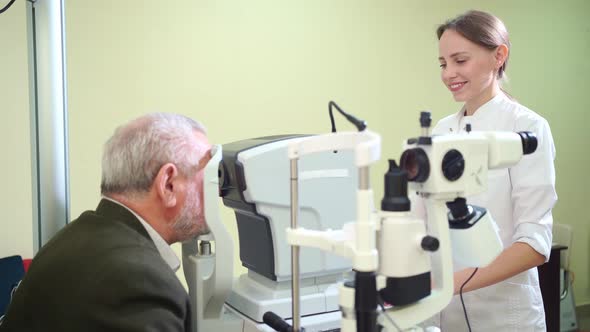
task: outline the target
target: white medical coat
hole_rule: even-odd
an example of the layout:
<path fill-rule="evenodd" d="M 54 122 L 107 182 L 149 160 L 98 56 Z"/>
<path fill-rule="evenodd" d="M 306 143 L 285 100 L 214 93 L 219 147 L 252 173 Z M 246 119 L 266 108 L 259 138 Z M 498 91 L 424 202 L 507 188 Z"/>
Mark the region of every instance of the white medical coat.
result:
<path fill-rule="evenodd" d="M 536 134 L 538 141 L 538 148 L 533 154 L 524 156 L 517 165 L 508 169 L 490 170 L 488 176 L 488 188 L 485 193 L 466 198 L 469 204 L 486 207 L 499 227 L 500 235 L 505 249 L 516 242 L 525 242 L 548 260 L 550 255 L 552 240 L 552 209 L 557 199 L 555 188 L 555 172 L 554 168 L 555 148 L 549 125 L 546 120 L 537 114 L 507 97 L 504 93 L 500 93 L 491 100 L 482 106 L 471 116 L 465 116 L 463 110 L 440 120 L 434 129 L 432 134 L 450 134 L 465 131 L 466 123 L 471 124 L 472 131 L 530 131 Z M 539 285 L 537 268 L 533 268 L 497 284 L 463 294 L 464 300 L 470 323 L 473 332 L 511 332 L 546 331 L 543 303 Z M 468 331 L 459 296 L 455 295 L 448 306 L 439 316 L 441 330 L 447 332 Z M 455 271 L 465 268 L 455 265 Z"/>

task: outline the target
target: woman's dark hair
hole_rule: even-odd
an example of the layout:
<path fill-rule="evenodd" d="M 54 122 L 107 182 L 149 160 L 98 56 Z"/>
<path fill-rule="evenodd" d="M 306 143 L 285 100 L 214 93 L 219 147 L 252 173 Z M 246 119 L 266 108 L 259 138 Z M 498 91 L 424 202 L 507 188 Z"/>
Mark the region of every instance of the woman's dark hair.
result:
<path fill-rule="evenodd" d="M 507 45 L 509 51 L 506 59 L 504 63 L 499 69 L 497 75 L 498 79 L 502 79 L 505 75 L 504 73 L 506 69 L 510 51 L 510 43 L 507 29 L 502 21 L 495 16 L 486 12 L 474 10 L 470 10 L 465 13 L 447 21 L 439 26 L 436 31 L 437 36 L 439 40 L 445 31 L 450 29 L 455 31 L 470 41 L 487 49 L 492 50 L 503 44 Z"/>

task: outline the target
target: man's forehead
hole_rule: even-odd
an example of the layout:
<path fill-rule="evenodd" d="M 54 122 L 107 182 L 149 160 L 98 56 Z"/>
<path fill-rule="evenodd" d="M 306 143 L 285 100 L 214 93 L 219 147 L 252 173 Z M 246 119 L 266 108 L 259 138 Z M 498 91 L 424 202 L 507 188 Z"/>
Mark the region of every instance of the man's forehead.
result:
<path fill-rule="evenodd" d="M 211 145 L 208 140 L 208 138 L 205 133 L 195 130 L 194 135 L 196 139 L 195 143 L 195 147 L 201 152 L 207 151 L 211 149 Z"/>
<path fill-rule="evenodd" d="M 208 163 L 212 158 L 211 153 L 211 148 L 209 147 L 210 148 L 206 150 L 199 162 L 198 166 L 198 170 L 205 168 Z"/>
<path fill-rule="evenodd" d="M 204 142 L 208 143 L 208 139 L 207 135 L 203 132 L 199 130 L 194 130 L 193 132 L 195 136 L 199 142 Z"/>

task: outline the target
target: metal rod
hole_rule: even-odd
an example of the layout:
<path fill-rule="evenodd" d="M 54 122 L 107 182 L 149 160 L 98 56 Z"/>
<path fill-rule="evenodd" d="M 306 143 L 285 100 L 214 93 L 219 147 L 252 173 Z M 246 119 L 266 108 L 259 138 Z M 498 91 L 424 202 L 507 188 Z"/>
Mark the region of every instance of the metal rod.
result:
<path fill-rule="evenodd" d="M 298 332 L 300 331 L 300 304 L 299 273 L 300 275 L 299 266 L 299 258 L 300 250 L 299 246 L 293 245 L 291 248 L 292 290 L 292 309 L 293 331 Z M 299 210 L 298 201 L 298 159 L 292 159 L 291 162 L 290 174 L 291 202 L 291 228 L 295 230 L 298 226 L 298 208 Z"/>
<path fill-rule="evenodd" d="M 359 171 L 358 176 L 359 174 L 359 189 L 361 190 L 365 190 L 370 189 L 370 177 L 369 168 L 368 166 L 366 167 L 360 167 L 358 171 Z"/>
<path fill-rule="evenodd" d="M 211 255 L 211 243 L 208 241 L 201 241 L 199 247 L 200 247 L 199 252 L 200 255 L 203 256 L 207 256 Z"/>
<path fill-rule="evenodd" d="M 421 129 L 421 133 L 422 137 L 429 137 L 430 135 L 430 128 L 426 127 L 422 127 Z"/>

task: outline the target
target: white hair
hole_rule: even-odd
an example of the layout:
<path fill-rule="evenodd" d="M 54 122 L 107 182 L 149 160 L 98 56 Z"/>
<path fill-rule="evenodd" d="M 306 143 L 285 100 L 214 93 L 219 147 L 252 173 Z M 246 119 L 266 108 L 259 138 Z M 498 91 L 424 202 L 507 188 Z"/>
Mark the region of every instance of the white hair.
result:
<path fill-rule="evenodd" d="M 198 122 L 182 115 L 167 113 L 153 113 L 138 118 L 116 129 L 112 137 L 105 143 L 102 161 L 102 170 L 101 191 L 102 195 L 111 194 L 140 195 L 149 191 L 156 176 L 162 166 L 167 163 L 174 163 L 181 174 L 189 176 L 194 171 L 203 155 L 195 155 L 194 150 L 195 131 L 206 133 L 204 126 Z"/>

